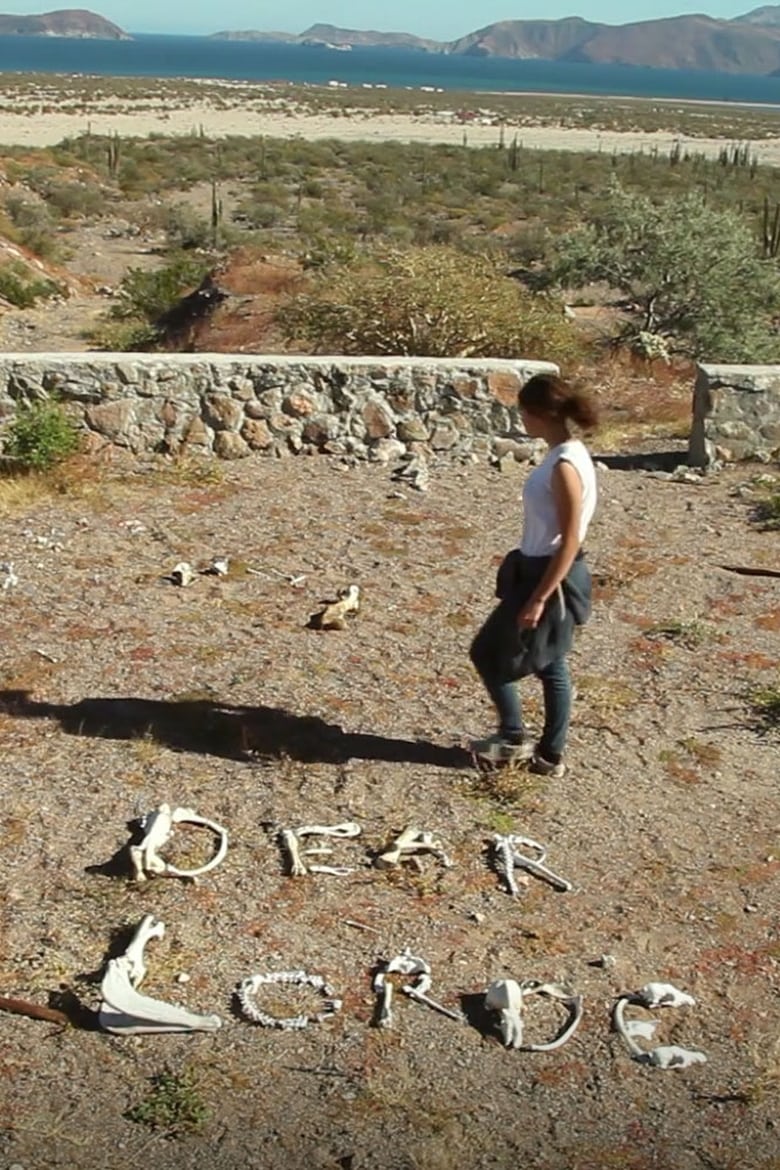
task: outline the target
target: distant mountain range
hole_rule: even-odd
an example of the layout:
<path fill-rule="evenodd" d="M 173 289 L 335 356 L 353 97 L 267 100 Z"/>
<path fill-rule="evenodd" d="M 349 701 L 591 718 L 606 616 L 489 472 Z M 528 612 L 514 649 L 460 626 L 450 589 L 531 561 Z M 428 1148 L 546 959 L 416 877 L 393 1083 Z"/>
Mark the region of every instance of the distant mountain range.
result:
<path fill-rule="evenodd" d="M 732 20 L 715 19 L 704 15 L 689 15 L 617 25 L 591 22 L 576 16 L 557 20 L 510 20 L 494 23 L 451 42 L 440 42 L 404 33 L 344 29 L 319 22 L 300 34 L 254 31 L 225 31 L 212 34 L 212 39 L 323 45 L 342 50 L 365 46 L 414 49 L 430 53 L 627 65 L 661 68 L 780 75 L 780 5 L 760 7 Z"/>
<path fill-rule="evenodd" d="M 10 35 L 123 40 L 133 39 L 116 25 L 102 17 L 87 10 L 75 9 L 53 11 L 38 15 L 16 15 L 0 14 L 0 35 L 6 36 Z"/>
<path fill-rule="evenodd" d="M 211 39 L 322 45 L 341 51 L 362 47 L 406 48 L 428 53 L 640 66 L 672 69 L 761 74 L 780 77 L 780 4 L 760 7 L 729 21 L 703 15 L 689 15 L 617 25 L 592 22 L 576 16 L 557 20 L 507 20 L 488 25 L 454 41 L 441 42 L 402 32 L 345 29 L 325 23 L 314 24 L 302 34 L 256 31 L 225 31 L 212 34 Z M 18 35 L 123 40 L 132 38 L 123 29 L 99 15 L 84 9 L 64 9 L 36 15 L 0 15 L 0 35 Z"/>

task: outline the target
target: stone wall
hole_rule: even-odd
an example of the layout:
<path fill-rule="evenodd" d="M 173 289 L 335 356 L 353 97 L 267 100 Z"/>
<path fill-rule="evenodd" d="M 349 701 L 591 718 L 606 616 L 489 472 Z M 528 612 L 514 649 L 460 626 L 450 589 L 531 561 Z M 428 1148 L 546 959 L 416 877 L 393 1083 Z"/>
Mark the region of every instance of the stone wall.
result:
<path fill-rule="evenodd" d="M 780 460 L 780 366 L 699 365 L 694 391 L 692 428 L 689 444 L 689 463 L 704 468 L 716 462 L 732 462 L 751 459 L 765 461 Z"/>
<path fill-rule="evenodd" d="M 523 436 L 516 404 L 518 390 L 533 373 L 557 370 L 551 363 L 407 358 L 275 357 L 192 354 L 89 354 L 25 354 L 0 356 L 0 435 L 20 402 L 56 396 L 85 429 L 91 450 L 110 443 L 137 453 L 153 451 L 213 453 L 224 458 L 241 458 L 256 452 L 280 455 L 303 451 L 387 458 L 424 447 L 436 452 L 489 454 L 499 441 Z"/>

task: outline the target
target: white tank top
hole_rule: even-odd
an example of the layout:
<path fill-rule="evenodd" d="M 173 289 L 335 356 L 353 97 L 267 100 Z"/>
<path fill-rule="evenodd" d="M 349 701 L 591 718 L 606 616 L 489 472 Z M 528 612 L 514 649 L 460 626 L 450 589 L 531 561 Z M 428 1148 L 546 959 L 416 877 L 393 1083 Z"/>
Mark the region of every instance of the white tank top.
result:
<path fill-rule="evenodd" d="M 528 556 L 550 556 L 561 542 L 560 526 L 552 488 L 552 475 L 558 462 L 565 461 L 571 464 L 578 473 L 582 484 L 582 503 L 579 532 L 579 541 L 582 546 L 595 510 L 597 495 L 596 473 L 590 455 L 582 440 L 571 439 L 550 449 L 544 460 L 529 475 L 523 487 L 523 530 L 519 548 Z"/>

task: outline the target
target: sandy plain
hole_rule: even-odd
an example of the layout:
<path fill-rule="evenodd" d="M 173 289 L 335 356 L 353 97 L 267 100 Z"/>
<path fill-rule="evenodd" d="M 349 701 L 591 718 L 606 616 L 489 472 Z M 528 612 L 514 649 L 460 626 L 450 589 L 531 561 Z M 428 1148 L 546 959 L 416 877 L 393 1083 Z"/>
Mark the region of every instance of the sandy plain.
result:
<path fill-rule="evenodd" d="M 220 102 L 218 108 L 209 101 L 184 100 L 178 105 L 154 101 L 111 103 L 110 110 L 99 100 L 81 112 L 58 111 L 46 105 L 31 113 L 29 107 L 18 109 L 0 93 L 0 145 L 44 147 L 84 133 L 116 134 L 122 137 L 145 137 L 153 134 L 178 135 L 201 133 L 207 137 L 262 136 L 316 140 L 332 138 L 349 141 L 387 141 L 460 144 L 465 140 L 474 147 L 497 144 L 502 130 L 495 119 L 474 120 L 464 124 L 444 111 L 421 114 L 384 113 L 369 109 L 358 109 L 338 115 L 304 112 L 280 103 L 278 107 L 254 106 L 237 98 L 235 104 Z M 505 134 L 516 135 L 525 147 L 537 149 L 631 153 L 641 151 L 669 154 L 675 147 L 717 158 L 725 140 L 721 137 L 693 137 L 665 131 L 624 131 L 539 124 L 505 127 Z M 760 164 L 780 165 L 780 135 L 762 138 L 750 146 Z"/>

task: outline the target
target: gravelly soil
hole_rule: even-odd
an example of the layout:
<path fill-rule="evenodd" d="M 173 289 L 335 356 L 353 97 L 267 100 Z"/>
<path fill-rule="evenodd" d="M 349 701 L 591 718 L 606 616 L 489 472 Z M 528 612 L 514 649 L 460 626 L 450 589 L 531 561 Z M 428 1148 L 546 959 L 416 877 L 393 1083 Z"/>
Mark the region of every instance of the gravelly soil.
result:
<path fill-rule="evenodd" d="M 480 776 L 462 748 L 470 735 L 491 729 L 491 712 L 467 659 L 469 639 L 490 606 L 495 561 L 517 538 L 521 473 L 502 475 L 483 466 L 435 467 L 429 494 L 396 497 L 387 470 L 304 458 L 211 467 L 115 466 L 70 494 L 35 500 L 0 515 L 0 559 L 13 561 L 20 583 L 2 594 L 0 992 L 42 1003 L 77 997 L 89 1022 L 104 961 L 146 912 L 166 922 L 167 937 L 149 945 L 145 993 L 223 1015 L 217 1035 L 126 1039 L 0 1013 L 0 1166 L 59 1167 L 279 1167 L 428 1170 L 450 1167 L 769 1169 L 780 1165 L 780 843 L 777 740 L 754 727 L 748 696 L 757 685 L 777 685 L 780 581 L 729 573 L 722 563 L 778 567 L 778 537 L 750 523 L 750 499 L 734 492 L 756 469 L 728 471 L 695 484 L 663 481 L 642 471 L 600 470 L 601 505 L 588 547 L 600 599 L 572 659 L 578 694 L 566 780 L 545 783 L 518 771 Z M 191 806 L 228 826 L 232 843 L 226 862 L 195 886 L 163 879 L 135 887 L 116 864 L 130 818 L 164 800 Z M 504 1050 L 479 1011 L 480 994 L 492 978 L 563 979 L 586 997 L 583 1027 L 566 1047 L 547 1055 Z M 230 998 L 238 980 L 251 972 L 300 966 L 325 975 L 344 999 L 337 1018 L 301 1033 L 268 1031 L 239 1020 Z M 651 979 L 669 980 L 696 997 L 697 1007 L 660 1013 L 659 1040 L 702 1049 L 709 1063 L 667 1073 L 631 1062 L 608 1025 L 614 996 Z M 393 1029 L 373 1028 L 372 966 L 407 945 L 431 961 L 434 997 L 467 1010 L 471 1023 L 458 1024 L 398 995 Z M 351 877 L 286 877 L 275 836 L 278 826 L 348 819 L 363 825 L 362 840 L 337 844 L 337 859 L 357 866 Z M 511 828 L 549 844 L 549 863 L 576 885 L 562 895 L 534 879 L 515 902 L 485 856 L 491 833 Z M 150 1077 L 191 1071 L 208 1115 L 196 1131 L 153 1129 L 124 1115 L 150 1092 Z M 402 872 L 371 868 L 366 852 L 409 822 L 441 834 L 456 864 L 445 870 L 432 857 Z M 306 629 L 317 602 L 352 580 L 364 589 L 363 610 L 341 633 Z M 235 560 L 231 576 L 178 589 L 162 578 L 182 558 L 200 565 L 225 552 Z M 544 1039 L 556 1021 L 534 1010 L 527 1022 L 529 1040 Z M 314 1001 L 276 995 L 263 1003 L 284 1013 Z M 529 712 L 538 723 L 538 693 L 528 684 Z M 307 575 L 295 589 L 273 572 Z"/>

